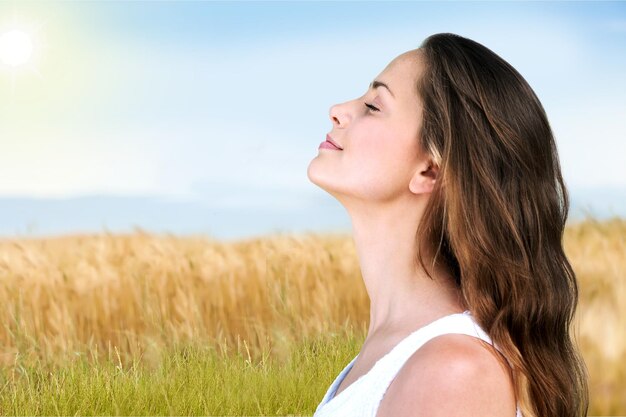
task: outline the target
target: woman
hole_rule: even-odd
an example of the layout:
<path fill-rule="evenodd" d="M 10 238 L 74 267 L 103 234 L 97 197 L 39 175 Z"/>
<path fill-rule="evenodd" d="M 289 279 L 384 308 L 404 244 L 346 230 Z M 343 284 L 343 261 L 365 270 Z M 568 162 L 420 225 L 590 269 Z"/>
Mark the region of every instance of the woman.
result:
<path fill-rule="evenodd" d="M 367 336 L 359 354 L 340 372 L 317 408 L 315 416 L 388 417 L 447 416 L 554 417 L 587 415 L 588 397 L 586 367 L 569 333 L 578 298 L 577 280 L 561 244 L 570 202 L 561 173 L 555 142 L 544 109 L 530 86 L 510 64 L 481 44 L 458 35 L 443 33 L 429 36 L 419 48 L 399 55 L 379 74 L 362 97 L 330 107 L 333 129 L 306 171 L 311 181 L 332 195 L 348 210 L 364 282 L 370 299 L 370 322 Z"/>

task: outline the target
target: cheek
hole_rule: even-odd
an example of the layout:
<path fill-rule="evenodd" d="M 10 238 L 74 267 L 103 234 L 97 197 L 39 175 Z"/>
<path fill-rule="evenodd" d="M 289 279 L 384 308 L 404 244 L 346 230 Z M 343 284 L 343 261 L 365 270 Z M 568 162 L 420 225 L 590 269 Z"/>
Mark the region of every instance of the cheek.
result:
<path fill-rule="evenodd" d="M 413 139 L 408 137 L 407 132 L 392 130 L 385 126 L 383 127 L 372 124 L 368 126 L 364 126 L 358 137 L 351 149 L 355 157 L 355 162 L 366 163 L 368 167 L 372 168 L 379 167 L 385 171 L 394 172 L 407 169 L 407 167 L 414 160 L 418 145 L 413 143 Z"/>
<path fill-rule="evenodd" d="M 415 148 L 410 139 L 400 132 L 391 131 L 387 129 L 379 129 L 373 128 L 360 136 L 358 141 L 354 142 L 350 153 L 346 155 L 350 161 L 350 171 L 356 175 L 355 180 L 361 184 L 366 183 L 369 191 L 381 196 L 407 189 L 411 174 L 411 170 L 415 160 Z"/>

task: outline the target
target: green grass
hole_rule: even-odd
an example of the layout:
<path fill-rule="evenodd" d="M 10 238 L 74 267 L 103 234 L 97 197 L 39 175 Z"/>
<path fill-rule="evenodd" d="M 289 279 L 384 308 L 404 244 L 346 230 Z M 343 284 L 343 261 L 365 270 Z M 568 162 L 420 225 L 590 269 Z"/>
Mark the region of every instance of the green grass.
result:
<path fill-rule="evenodd" d="M 81 356 L 63 364 L 34 361 L 26 363 L 17 356 L 14 366 L 0 369 L 0 413 L 4 415 L 312 415 L 331 382 L 352 357 L 358 353 L 364 337 L 347 330 L 342 334 L 336 334 L 313 340 L 306 340 L 291 349 L 286 359 L 281 360 L 274 358 L 271 352 L 263 352 L 262 357 L 254 360 L 241 351 L 227 354 L 217 351 L 214 347 L 189 345 L 177 347 L 168 352 L 161 352 L 161 359 L 156 364 L 148 365 L 138 357 L 124 365 L 120 357 L 94 361 Z"/>

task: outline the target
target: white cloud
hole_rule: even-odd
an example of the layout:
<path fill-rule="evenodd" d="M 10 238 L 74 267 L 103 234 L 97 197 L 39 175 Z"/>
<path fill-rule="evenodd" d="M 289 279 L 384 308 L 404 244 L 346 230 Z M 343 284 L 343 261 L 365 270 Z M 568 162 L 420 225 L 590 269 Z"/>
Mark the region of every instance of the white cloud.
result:
<path fill-rule="evenodd" d="M 72 195 L 91 193 L 122 194 L 141 194 L 160 191 L 158 180 L 158 171 L 160 156 L 147 140 L 145 133 L 125 132 L 127 134 L 95 132 L 73 132 L 65 134 L 55 133 L 23 138 L 18 135 L 8 135 L 0 130 L 0 138 L 12 137 L 12 141 L 3 141 L 3 151 L 0 155 L 0 194 L 19 196 L 61 197 Z"/>

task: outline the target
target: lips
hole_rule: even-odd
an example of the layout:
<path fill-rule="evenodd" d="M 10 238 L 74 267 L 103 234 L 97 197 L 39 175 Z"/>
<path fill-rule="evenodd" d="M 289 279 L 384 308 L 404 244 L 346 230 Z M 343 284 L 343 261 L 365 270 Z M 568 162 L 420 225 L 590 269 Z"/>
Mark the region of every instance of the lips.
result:
<path fill-rule="evenodd" d="M 337 148 L 341 150 L 343 150 L 343 148 L 336 143 L 330 136 L 330 135 L 327 134 L 326 139 L 326 141 L 330 143 Z"/>

